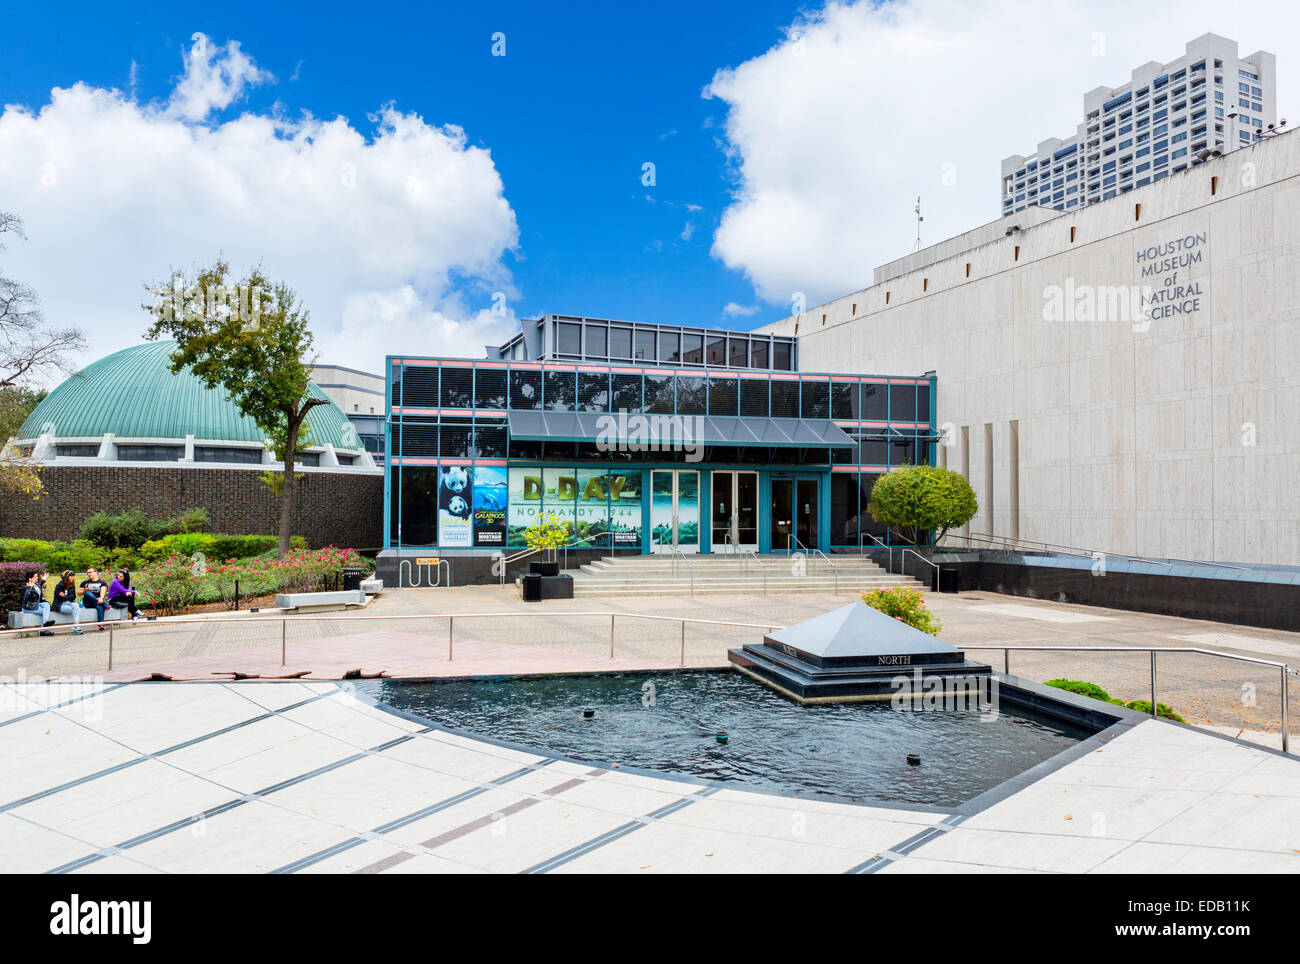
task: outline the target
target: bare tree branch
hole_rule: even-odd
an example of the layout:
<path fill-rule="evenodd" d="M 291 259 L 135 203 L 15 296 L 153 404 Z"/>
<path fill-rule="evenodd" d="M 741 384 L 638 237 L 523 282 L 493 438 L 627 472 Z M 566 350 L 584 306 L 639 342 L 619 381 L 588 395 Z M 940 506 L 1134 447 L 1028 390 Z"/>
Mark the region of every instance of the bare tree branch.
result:
<path fill-rule="evenodd" d="M 46 329 L 35 290 L 28 285 L 0 275 L 0 387 L 24 385 L 40 373 L 52 368 L 69 374 L 75 370 L 75 356 L 88 348 L 84 336 L 77 327 Z M 25 239 L 21 218 L 10 212 L 0 211 L 0 236 L 11 234 Z"/>

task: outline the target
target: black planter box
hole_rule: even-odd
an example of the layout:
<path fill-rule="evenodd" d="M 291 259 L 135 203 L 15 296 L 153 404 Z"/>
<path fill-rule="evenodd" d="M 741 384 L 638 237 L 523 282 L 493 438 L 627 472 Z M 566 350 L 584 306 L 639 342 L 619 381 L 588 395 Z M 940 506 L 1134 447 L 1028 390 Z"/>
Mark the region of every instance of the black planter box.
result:
<path fill-rule="evenodd" d="M 559 575 L 559 561 L 552 561 L 550 562 L 531 562 L 529 568 L 530 574 L 540 575 L 546 577 L 554 577 Z"/>
<path fill-rule="evenodd" d="M 544 576 L 533 572 L 522 576 L 522 601 L 539 601 L 547 599 L 574 599 L 573 577 L 568 575 Z"/>

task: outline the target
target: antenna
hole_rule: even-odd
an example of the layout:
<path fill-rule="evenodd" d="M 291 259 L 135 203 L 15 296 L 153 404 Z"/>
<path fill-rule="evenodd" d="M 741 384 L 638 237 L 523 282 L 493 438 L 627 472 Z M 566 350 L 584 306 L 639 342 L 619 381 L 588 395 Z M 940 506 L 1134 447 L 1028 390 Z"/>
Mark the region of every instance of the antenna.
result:
<path fill-rule="evenodd" d="M 921 248 L 921 224 L 923 220 L 921 212 L 921 198 L 919 195 L 916 200 L 916 205 L 914 209 L 916 216 L 917 225 L 915 242 L 913 250 L 918 252 Z"/>

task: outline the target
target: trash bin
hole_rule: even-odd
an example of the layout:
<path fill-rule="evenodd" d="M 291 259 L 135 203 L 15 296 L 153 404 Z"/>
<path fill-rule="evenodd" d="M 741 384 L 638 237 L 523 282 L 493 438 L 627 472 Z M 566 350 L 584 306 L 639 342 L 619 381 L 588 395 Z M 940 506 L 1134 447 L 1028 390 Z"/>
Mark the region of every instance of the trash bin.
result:
<path fill-rule="evenodd" d="M 959 569 L 955 566 L 941 566 L 938 571 L 939 591 L 945 593 L 957 593 L 959 582 Z"/>
<path fill-rule="evenodd" d="M 342 587 L 344 591 L 359 591 L 361 582 L 364 575 L 364 570 L 357 567 L 344 567 L 342 570 Z"/>
<path fill-rule="evenodd" d="M 522 601 L 536 602 L 542 600 L 542 575 L 537 573 L 530 573 L 522 575 Z"/>

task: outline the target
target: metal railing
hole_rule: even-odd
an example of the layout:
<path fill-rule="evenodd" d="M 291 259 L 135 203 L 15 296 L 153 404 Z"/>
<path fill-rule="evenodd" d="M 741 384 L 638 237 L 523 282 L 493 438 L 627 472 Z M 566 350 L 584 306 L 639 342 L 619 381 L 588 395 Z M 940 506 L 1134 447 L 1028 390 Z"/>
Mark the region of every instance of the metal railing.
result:
<path fill-rule="evenodd" d="M 680 624 L 680 646 L 679 665 L 685 666 L 686 627 L 692 625 L 764 630 L 769 633 L 782 627 L 772 623 L 752 623 L 605 610 L 601 611 L 554 611 L 474 612 L 382 615 L 338 614 L 263 615 L 250 613 L 243 616 L 189 616 L 161 617 L 123 624 L 133 630 L 161 626 L 204 625 L 232 623 L 243 626 L 280 623 L 281 666 L 287 666 L 288 626 L 296 622 L 384 622 L 439 619 L 448 620 L 447 660 L 454 661 L 455 620 L 557 617 L 592 617 L 610 620 L 609 657 L 615 658 L 615 628 L 617 618 L 675 623 Z M 1189 654 L 1220 658 L 1269 667 L 1278 670 L 1280 682 L 1282 750 L 1289 753 L 1289 677 L 1298 673 L 1283 662 L 1194 647 L 1067 646 L 1010 645 L 961 645 L 964 651 L 1003 652 L 1003 673 L 1010 676 L 1010 652 L 1121 652 L 1148 653 L 1150 661 L 1151 716 L 1158 717 L 1157 654 Z M 108 622 L 107 671 L 113 671 L 115 624 Z M 0 631 L 0 641 L 35 634 L 40 627 Z"/>
<path fill-rule="evenodd" d="M 534 548 L 527 548 L 511 556 L 503 556 L 500 562 L 500 585 L 504 586 L 507 568 L 512 563 L 538 553 L 564 551 L 563 569 L 567 570 L 567 549 L 578 547 L 604 535 L 603 533 L 595 536 L 588 537 L 569 543 L 564 546 L 549 550 Z"/>
<path fill-rule="evenodd" d="M 133 629 L 180 626 L 189 624 L 206 626 L 223 623 L 235 623 L 245 627 L 251 624 L 280 624 L 281 666 L 287 666 L 288 627 L 292 623 L 301 621 L 320 622 L 385 622 L 411 620 L 447 619 L 448 625 L 447 660 L 454 660 L 454 637 L 456 620 L 555 617 L 607 617 L 610 621 L 610 659 L 615 657 L 615 618 L 647 620 L 680 623 L 680 665 L 685 666 L 686 624 L 749 629 L 763 629 L 769 633 L 782 627 L 773 623 L 746 623 L 730 621 L 616 611 L 565 611 L 559 612 L 509 611 L 378 615 L 340 614 L 259 615 L 251 613 L 241 617 L 214 616 L 208 617 L 179 616 L 148 619 L 126 624 Z M 0 641 L 10 637 L 34 635 L 41 627 L 26 627 L 21 629 L 0 631 Z M 107 671 L 113 671 L 114 641 L 114 626 L 111 621 L 108 625 L 108 644 Z"/>
<path fill-rule="evenodd" d="M 1150 670 L 1151 716 L 1158 717 L 1157 682 L 1157 653 L 1179 653 L 1209 656 L 1272 667 L 1279 671 L 1281 690 L 1281 736 L 1283 752 L 1289 752 L 1289 676 L 1297 673 L 1285 663 L 1194 647 L 1137 647 L 1115 646 L 1044 646 L 1024 645 L 1016 646 L 962 645 L 962 649 L 968 651 L 1002 651 L 1004 656 L 1003 673 L 1010 676 L 1010 651 L 1040 652 L 1144 652 L 1150 655 Z"/>
<path fill-rule="evenodd" d="M 1148 564 L 1170 566 L 1181 564 L 1227 569 L 1242 572 L 1254 571 L 1250 567 L 1212 561 L 1187 560 L 1175 557 L 1150 557 L 1063 545 L 1046 542 L 980 533 L 950 533 L 945 537 L 965 541 L 969 549 L 973 540 L 978 540 L 994 547 L 1000 546 L 1010 552 L 1015 546 L 1092 557 L 1101 556 Z"/>

